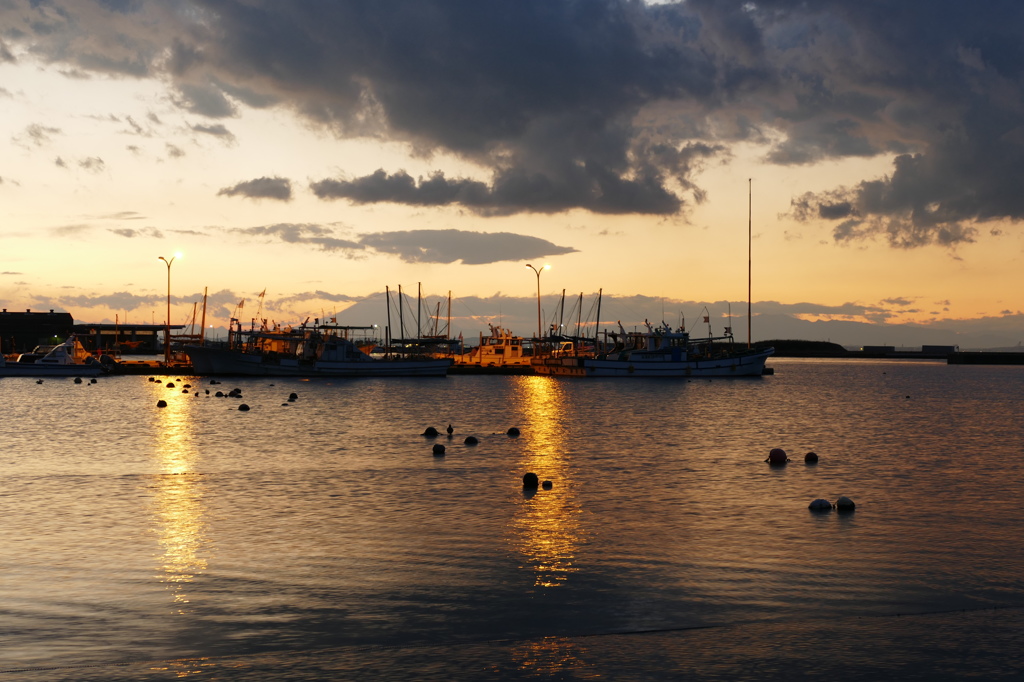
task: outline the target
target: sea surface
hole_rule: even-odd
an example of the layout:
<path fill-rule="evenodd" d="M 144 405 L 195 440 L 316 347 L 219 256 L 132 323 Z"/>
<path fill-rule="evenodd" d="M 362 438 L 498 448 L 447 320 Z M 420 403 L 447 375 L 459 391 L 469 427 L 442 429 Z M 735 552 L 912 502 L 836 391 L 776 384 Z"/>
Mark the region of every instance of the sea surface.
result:
<path fill-rule="evenodd" d="M 1024 367 L 950 366 L 937 362 L 773 359 L 774 376 L 734 380 L 585 379 L 483 376 L 330 380 L 121 376 L 90 380 L 0 378 L 0 680 L 563 679 L 567 680 L 1024 679 Z M 812 499 L 851 497 L 855 512 L 811 512 Z M 787 450 L 792 462 L 772 468 L 764 460 L 776 446 Z M 550 489 L 522 490 L 526 471 L 552 483 Z M 430 425 L 442 432 L 436 439 L 420 435 Z M 238 387 L 242 397 L 216 397 Z"/>

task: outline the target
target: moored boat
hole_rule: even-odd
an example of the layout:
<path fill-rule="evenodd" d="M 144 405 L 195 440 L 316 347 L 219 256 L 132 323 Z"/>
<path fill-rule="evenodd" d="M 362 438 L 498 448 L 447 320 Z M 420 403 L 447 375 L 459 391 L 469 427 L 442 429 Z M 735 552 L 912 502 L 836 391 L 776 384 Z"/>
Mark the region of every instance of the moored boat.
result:
<path fill-rule="evenodd" d="M 494 370 L 498 371 L 519 369 L 530 370 L 532 355 L 525 352 L 523 337 L 513 335 L 510 330 L 494 325 L 490 325 L 490 334 L 485 336 L 481 333 L 479 345 L 464 353 L 454 354 L 453 359 L 455 369 L 476 370 Z"/>
<path fill-rule="evenodd" d="M 76 336 L 71 335 L 64 342 L 50 348 L 44 353 L 23 353 L 16 361 L 9 361 L 0 354 L 0 377 L 33 377 L 37 378 L 54 377 L 94 377 L 108 372 L 109 368 L 86 350 Z"/>
<path fill-rule="evenodd" d="M 296 328 L 268 329 L 245 331 L 233 327 L 226 346 L 204 345 L 185 345 L 184 349 L 197 375 L 239 375 L 317 377 L 445 376 L 451 360 L 388 354 L 383 357 L 373 357 L 362 349 L 349 336 L 350 332 L 376 328 L 329 325 L 302 326 Z"/>
<path fill-rule="evenodd" d="M 667 325 L 655 328 L 648 324 L 646 332 L 620 333 L 615 344 L 609 351 L 600 349 L 592 354 L 562 352 L 534 359 L 533 368 L 540 375 L 580 377 L 730 377 L 760 376 L 764 373 L 766 359 L 773 354 L 774 349 L 736 349 L 731 335 L 694 339 L 683 329 L 673 330 Z"/>

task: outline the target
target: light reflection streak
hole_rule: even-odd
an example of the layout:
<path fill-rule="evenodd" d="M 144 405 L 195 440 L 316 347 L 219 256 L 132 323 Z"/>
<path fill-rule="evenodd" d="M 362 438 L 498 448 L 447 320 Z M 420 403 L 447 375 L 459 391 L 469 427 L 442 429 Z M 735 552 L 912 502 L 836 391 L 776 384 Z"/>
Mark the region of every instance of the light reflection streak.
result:
<path fill-rule="evenodd" d="M 573 640 L 559 637 L 550 637 L 540 640 L 524 642 L 513 647 L 510 653 L 512 661 L 519 670 L 527 671 L 534 676 L 547 679 L 570 670 L 576 673 L 573 678 L 601 677 L 597 674 L 590 676 L 583 674 L 588 666 L 584 658 L 588 652 L 586 647 Z"/>
<path fill-rule="evenodd" d="M 153 531 L 158 537 L 162 553 L 159 558 L 159 579 L 167 585 L 179 614 L 184 614 L 185 605 L 190 601 L 186 589 L 207 566 L 208 543 L 204 518 L 203 492 L 200 473 L 196 471 L 199 460 L 193 441 L 192 394 L 172 393 L 181 389 L 167 389 L 162 383 L 155 383 L 159 397 L 167 401 L 167 407 L 156 408 L 153 456 L 160 470 L 150 487 L 155 493 L 153 512 L 155 524 Z"/>
<path fill-rule="evenodd" d="M 564 428 L 567 399 L 562 383 L 545 377 L 520 377 L 513 394 L 513 403 L 523 420 L 522 438 L 526 441 L 521 472 L 532 471 L 542 480 L 552 480 L 553 489 L 523 493 L 523 498 L 516 506 L 510 530 L 512 543 L 535 573 L 535 586 L 549 588 L 564 584 L 573 573 L 579 570 L 575 565 L 576 555 L 582 542 L 583 532 L 578 501 L 574 492 L 574 470 L 567 456 L 567 440 Z"/>

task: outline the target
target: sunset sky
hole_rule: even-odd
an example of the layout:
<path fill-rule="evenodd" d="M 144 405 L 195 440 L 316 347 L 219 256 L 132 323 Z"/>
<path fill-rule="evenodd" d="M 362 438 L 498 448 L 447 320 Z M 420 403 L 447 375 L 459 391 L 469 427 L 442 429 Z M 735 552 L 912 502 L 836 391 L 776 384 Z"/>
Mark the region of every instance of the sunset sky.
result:
<path fill-rule="evenodd" d="M 9 310 L 65 309 L 82 321 L 163 322 L 168 270 L 157 257 L 183 254 L 172 266 L 172 323 L 184 323 L 207 287 L 213 325 L 223 325 L 241 299 L 248 320 L 264 290 L 261 316 L 286 324 L 331 314 L 350 324 L 382 323 L 385 286 L 455 298 L 453 331 L 475 335 L 492 320 L 528 336 L 536 325 L 536 275 L 524 265 L 552 265 L 540 278 L 545 321 L 550 321 L 561 294 L 608 297 L 602 320 L 697 319 L 706 304 L 715 318 L 747 312 L 748 187 L 752 190 L 753 310 L 793 319 L 999 327 L 1024 339 L 1021 217 L 1024 212 L 1024 5 L 1019 2 L 711 0 L 664 3 L 547 0 L 504 2 L 429 0 L 383 2 L 246 0 L 5 0 L 0 6 L 0 301 Z"/>

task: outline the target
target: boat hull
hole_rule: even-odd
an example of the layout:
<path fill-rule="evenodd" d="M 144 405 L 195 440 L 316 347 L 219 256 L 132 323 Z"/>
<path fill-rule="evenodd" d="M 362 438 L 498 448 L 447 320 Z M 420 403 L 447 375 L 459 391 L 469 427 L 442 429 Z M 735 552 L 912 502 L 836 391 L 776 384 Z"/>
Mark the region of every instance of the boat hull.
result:
<path fill-rule="evenodd" d="M 303 377 L 327 376 L 332 377 L 438 376 L 445 376 L 452 361 L 445 359 L 407 360 L 408 359 L 385 360 L 374 359 L 343 361 L 303 361 L 295 357 L 250 353 L 233 350 L 186 345 L 185 349 L 196 375 L 286 376 Z"/>
<path fill-rule="evenodd" d="M 534 364 L 534 370 L 540 375 L 578 377 L 675 377 L 679 378 L 706 377 L 740 377 L 761 376 L 764 372 L 766 359 L 773 353 L 773 348 L 762 351 L 735 354 L 722 357 L 681 360 L 657 360 L 642 358 L 620 359 L 606 359 L 581 357 L 547 358 Z"/>
<path fill-rule="evenodd" d="M 35 378 L 58 377 L 96 377 L 105 373 L 105 368 L 98 364 L 80 365 L 49 365 L 33 363 L 26 363 L 8 362 L 0 366 L 0 377 L 28 377 Z"/>

